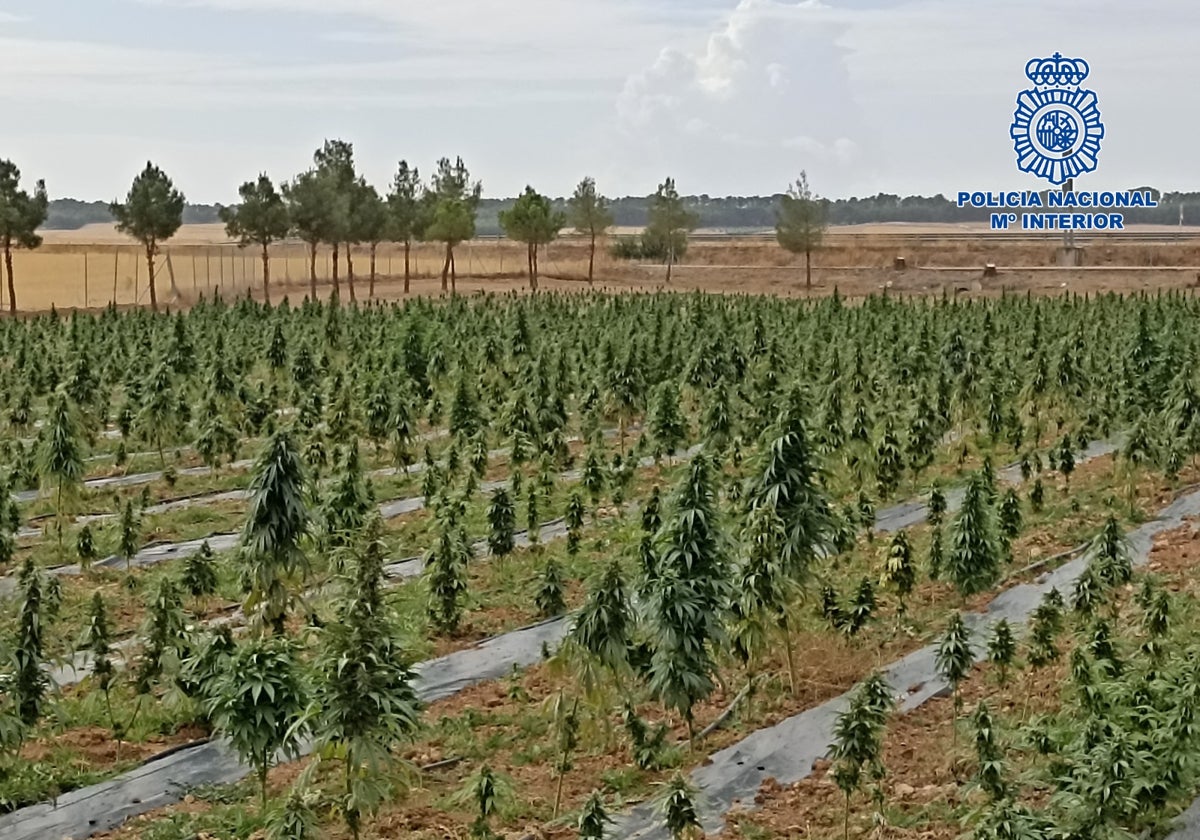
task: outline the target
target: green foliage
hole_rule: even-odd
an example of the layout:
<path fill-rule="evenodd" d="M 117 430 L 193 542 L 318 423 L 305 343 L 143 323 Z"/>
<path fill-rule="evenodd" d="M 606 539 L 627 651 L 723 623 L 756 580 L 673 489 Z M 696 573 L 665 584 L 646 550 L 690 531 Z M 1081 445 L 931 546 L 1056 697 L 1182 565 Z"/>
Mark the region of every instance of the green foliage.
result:
<path fill-rule="evenodd" d="M 44 483 L 55 488 L 55 510 L 60 559 L 64 559 L 62 546 L 65 509 L 64 504 L 77 494 L 82 484 L 84 469 L 81 432 L 76 409 L 71 403 L 65 391 L 60 391 L 53 399 L 47 424 L 42 437 L 39 454 L 39 472 Z"/>
<path fill-rule="evenodd" d="M 946 570 L 960 593 L 965 597 L 987 590 L 997 582 L 1000 572 L 1000 560 L 997 544 L 995 518 L 987 497 L 987 483 L 982 474 L 976 473 L 971 477 L 955 522 Z"/>
<path fill-rule="evenodd" d="M 671 266 L 686 252 L 688 234 L 695 229 L 698 223 L 698 217 L 687 209 L 675 186 L 674 178 L 667 178 L 658 188 L 649 209 L 647 223 L 643 236 L 643 245 L 665 253 L 668 270 L 666 280 L 669 284 L 671 277 Z"/>
<path fill-rule="evenodd" d="M 281 430 L 273 435 L 255 465 L 250 488 L 250 502 L 246 523 L 242 532 L 242 559 L 246 576 L 250 583 L 249 595 L 243 608 L 259 627 L 269 627 L 278 635 L 283 633 L 285 620 L 293 597 L 288 585 L 295 575 L 308 572 L 308 561 L 302 545 L 309 532 L 310 515 L 305 498 L 305 481 L 303 465 L 289 432 Z"/>
<path fill-rule="evenodd" d="M 429 591 L 428 615 L 434 628 L 445 635 L 457 632 L 463 609 L 462 600 L 468 589 L 466 568 L 471 556 L 470 544 L 465 529 L 458 520 L 458 513 L 454 504 L 444 502 L 435 509 L 437 524 L 437 539 L 425 556 L 425 575 Z"/>
<path fill-rule="evenodd" d="M 916 574 L 912 560 L 912 549 L 905 531 L 899 530 L 893 538 L 886 557 L 882 582 L 894 590 L 898 599 L 898 612 L 901 617 L 906 613 L 906 601 L 913 591 L 916 584 Z"/>
<path fill-rule="evenodd" d="M 14 671 L 11 691 L 20 720 L 26 727 L 32 727 L 42 714 L 49 682 L 43 668 L 47 630 L 57 612 L 60 601 L 59 589 L 36 564 L 31 556 L 24 559 L 18 579 L 18 596 L 20 601 L 17 633 L 12 653 Z"/>
<path fill-rule="evenodd" d="M 256 245 L 261 247 L 264 270 L 264 290 L 269 304 L 269 269 L 268 248 L 272 243 L 286 238 L 292 227 L 287 205 L 269 177 L 264 173 L 255 181 L 247 181 L 239 187 L 240 204 L 221 208 L 219 215 L 229 237 L 236 239 L 241 247 Z"/>
<path fill-rule="evenodd" d="M 883 777 L 883 737 L 888 716 L 893 711 L 895 703 L 891 690 L 880 674 L 874 673 L 851 695 L 848 707 L 838 715 L 834 728 L 834 740 L 831 745 L 830 756 L 833 762 L 833 779 L 845 797 L 844 836 L 849 837 L 849 812 L 851 796 L 861 787 L 864 771 L 877 780 Z"/>
<path fill-rule="evenodd" d="M 37 232 L 46 220 L 48 211 L 48 199 L 44 181 L 38 180 L 32 193 L 20 188 L 21 173 L 17 166 L 8 160 L 0 160 L 0 243 L 3 247 L 8 273 L 8 287 L 10 314 L 17 315 L 17 304 L 11 258 L 11 251 L 14 245 L 32 250 L 42 245 L 42 238 Z"/>
<path fill-rule="evenodd" d="M 566 609 L 564 572 L 560 563 L 553 555 L 548 555 L 538 577 L 534 600 L 540 615 L 544 618 L 551 618 L 561 615 Z"/>
<path fill-rule="evenodd" d="M 392 762 L 392 746 L 412 735 L 419 723 L 419 706 L 407 657 L 400 640 L 400 629 L 385 607 L 382 595 L 384 555 L 381 518 L 373 515 L 359 547 L 353 577 L 344 580 L 339 620 L 323 628 L 314 670 L 312 731 L 315 742 L 323 754 L 341 759 L 345 765 L 345 784 L 337 806 L 352 833 L 358 837 L 362 816 L 373 813 L 389 793 L 383 769 Z"/>
<path fill-rule="evenodd" d="M 672 381 L 666 381 L 655 392 L 648 419 L 650 433 L 654 442 L 653 453 L 656 459 L 671 455 L 677 451 L 686 439 L 688 432 L 687 424 L 680 410 L 680 399 L 678 389 Z"/>
<path fill-rule="evenodd" d="M 776 213 L 776 238 L 781 247 L 792 253 L 804 253 L 807 258 L 821 246 L 826 228 L 826 202 L 814 196 L 809 186 L 806 172 L 802 171 L 798 180 L 789 186 L 787 192 L 780 197 Z M 811 265 L 806 268 L 806 285 L 811 286 Z"/>
<path fill-rule="evenodd" d="M 465 782 L 463 786 L 451 799 L 456 804 L 473 806 L 477 814 L 471 826 L 469 836 L 474 840 L 492 840 L 497 836 L 491 827 L 491 821 L 513 798 L 511 783 L 507 777 L 492 770 L 487 764 L 483 764 Z"/>
<path fill-rule="evenodd" d="M 165 677 L 173 679 L 178 675 L 182 660 L 186 657 L 188 645 L 187 620 L 177 587 L 170 577 L 162 577 L 151 594 L 146 607 L 146 616 L 142 630 L 143 645 L 134 670 L 134 680 L 138 694 L 149 694 L 155 684 Z"/>
<path fill-rule="evenodd" d="M 614 219 L 607 200 L 598 193 L 594 179 L 586 176 L 577 186 L 572 196 L 568 201 L 567 221 L 579 235 L 588 236 L 590 242 L 588 280 L 590 285 L 594 279 L 594 264 L 596 240 L 612 226 Z"/>
<path fill-rule="evenodd" d="M 595 790 L 589 797 L 580 814 L 577 824 L 578 836 L 579 840 L 604 840 L 606 828 L 614 821 L 609 817 L 604 805 L 603 796 L 599 790 Z"/>
<path fill-rule="evenodd" d="M 691 725 L 693 705 L 708 696 L 714 688 L 713 673 L 716 667 L 712 646 L 725 636 L 721 621 L 724 605 L 728 603 L 728 571 L 722 534 L 719 530 L 709 462 L 703 454 L 695 458 L 675 494 L 671 514 L 660 533 L 658 551 L 660 574 L 654 585 L 649 611 L 653 650 L 650 667 L 649 688 L 666 705 L 678 711 Z"/>
<path fill-rule="evenodd" d="M 956 612 L 952 616 L 943 635 L 938 644 L 935 661 L 938 675 L 952 688 L 956 720 L 961 703 L 959 692 L 960 685 L 970 673 L 974 663 L 974 655 L 971 648 L 970 633 L 964 622 L 960 613 Z M 957 726 L 954 731 L 957 737 Z"/>
<path fill-rule="evenodd" d="M 292 640 L 281 638 L 250 638 L 238 646 L 229 660 L 228 668 L 218 676 L 212 694 L 210 713 L 217 728 L 229 741 L 242 760 L 254 767 L 258 775 L 264 809 L 267 801 L 266 776 L 278 753 L 295 756 L 306 728 L 303 724 L 302 714 L 307 704 L 307 692 L 302 680 Z"/>
<path fill-rule="evenodd" d="M 627 669 L 634 617 L 620 563 L 613 559 L 590 590 L 584 605 L 575 619 L 570 636 L 571 640 L 603 667 L 618 676 Z M 590 684 L 592 679 L 585 677 L 585 684 Z"/>
<path fill-rule="evenodd" d="M 1001 800 L 1007 795 L 1008 785 L 1004 778 L 1003 751 L 998 742 L 996 730 L 996 723 L 986 703 L 981 701 L 978 705 L 972 717 L 975 734 L 975 747 L 978 764 L 977 779 L 980 786 L 993 802 Z"/>
<path fill-rule="evenodd" d="M 538 273 L 538 253 L 540 247 L 549 243 L 558 237 L 560 230 L 568 224 L 566 215 L 554 210 L 550 199 L 537 193 L 531 186 L 527 186 L 523 194 L 519 197 L 511 208 L 500 212 L 499 217 L 500 225 L 509 239 L 527 244 L 528 267 L 531 290 L 537 291 Z"/>
<path fill-rule="evenodd" d="M 1016 652 L 1016 642 L 1011 627 L 1005 618 L 994 625 L 988 642 L 987 655 L 988 661 L 998 669 L 1000 685 L 1007 684 L 1008 672 L 1014 663 Z"/>
<path fill-rule="evenodd" d="M 185 558 L 181 581 L 183 587 L 192 597 L 200 599 L 207 598 L 216 593 L 218 581 L 217 577 L 216 560 L 208 541 L 204 541 L 201 545 L 200 550 Z"/>
<path fill-rule="evenodd" d="M 161 244 L 175 235 L 182 223 L 185 200 L 183 194 L 177 190 L 169 177 L 149 161 L 144 170 L 136 176 L 124 202 L 113 202 L 109 208 L 116 222 L 117 230 L 130 236 L 140 242 L 145 250 L 149 272 L 150 299 L 152 308 L 157 309 L 157 301 L 154 271 L 154 259 Z"/>
<path fill-rule="evenodd" d="M 696 809 L 697 790 L 681 772 L 677 771 L 666 784 L 658 802 L 658 808 L 663 818 L 664 825 L 673 840 L 679 840 L 694 836 L 699 832 L 701 825 Z"/>

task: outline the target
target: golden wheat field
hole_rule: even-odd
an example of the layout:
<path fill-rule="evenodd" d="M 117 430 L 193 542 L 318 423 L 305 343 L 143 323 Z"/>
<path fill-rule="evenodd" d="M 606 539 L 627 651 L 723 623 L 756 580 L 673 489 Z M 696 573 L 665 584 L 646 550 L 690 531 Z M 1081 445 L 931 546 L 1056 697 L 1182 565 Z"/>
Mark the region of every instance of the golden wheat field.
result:
<path fill-rule="evenodd" d="M 829 229 L 826 246 L 814 255 L 814 289 L 805 289 L 802 259 L 782 250 L 766 237 L 718 237 L 697 239 L 676 271 L 673 288 L 740 293 L 827 294 L 835 287 L 851 296 L 893 289 L 901 293 L 988 292 L 997 290 L 1078 291 L 1194 287 L 1200 272 L 1200 241 L 1183 236 L 1179 242 L 1098 241 L 1087 246 L 1083 270 L 1052 270 L 1059 239 L 1004 241 L 989 238 L 979 225 L 868 225 Z M 19 311 L 148 304 L 147 263 L 140 247 L 108 225 L 92 225 L 73 231 L 46 231 L 41 249 L 14 252 L 14 270 Z M 218 295 L 228 300 L 248 293 L 262 297 L 262 263 L 257 248 L 239 248 L 227 238 L 222 225 L 185 225 L 155 259 L 159 302 L 177 306 Z M 525 286 L 525 247 L 520 243 L 490 239 L 467 242 L 455 250 L 459 292 L 519 290 Z M 549 245 L 540 258 L 543 289 L 579 289 L 587 274 L 587 243 L 567 238 Z M 272 299 L 301 298 L 309 291 L 309 256 L 306 245 L 288 242 L 270 246 Z M 596 259 L 596 286 L 612 290 L 654 289 L 663 285 L 663 267 L 614 261 L 601 242 Z M 419 244 L 411 251 L 412 294 L 438 294 L 443 253 L 437 244 Z M 385 243 L 376 250 L 377 297 L 392 299 L 403 295 L 404 256 L 402 246 Z M 370 249 L 361 245 L 353 250 L 357 297 L 367 298 Z M 330 248 L 321 248 L 315 265 L 320 295 L 332 292 L 333 265 Z M 981 268 L 989 263 L 1002 267 L 997 281 L 980 283 Z M 343 298 L 347 298 L 345 257 L 339 267 Z M 8 289 L 0 287 L 0 312 L 8 309 Z M 908 271 L 894 271 L 896 257 L 904 257 Z"/>

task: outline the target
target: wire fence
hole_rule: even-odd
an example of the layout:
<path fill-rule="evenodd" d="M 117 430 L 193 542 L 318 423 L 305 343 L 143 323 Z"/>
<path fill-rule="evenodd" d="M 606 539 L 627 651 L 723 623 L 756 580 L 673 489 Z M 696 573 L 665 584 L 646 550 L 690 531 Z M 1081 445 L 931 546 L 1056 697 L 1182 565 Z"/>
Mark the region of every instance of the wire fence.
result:
<path fill-rule="evenodd" d="M 144 250 L 136 245 L 48 245 L 34 251 L 14 251 L 13 264 L 18 308 L 26 311 L 50 308 L 98 308 L 149 303 L 149 269 Z M 159 303 L 175 300 L 193 301 L 218 295 L 227 300 L 261 292 L 264 268 L 261 249 L 254 246 L 181 244 L 162 248 L 153 265 Z M 320 247 L 314 265 L 308 245 L 288 242 L 269 246 L 269 268 L 273 300 L 285 294 L 302 295 L 308 291 L 313 270 L 321 287 L 329 287 L 335 275 L 332 248 Z M 526 246 L 505 240 L 478 240 L 459 245 L 455 250 L 455 266 L 458 277 L 518 277 L 526 271 Z M 587 247 L 575 242 L 554 243 L 543 251 L 539 264 L 542 274 L 574 278 L 587 277 Z M 401 244 L 385 243 L 378 246 L 374 256 L 375 273 L 380 284 L 403 277 L 405 254 Z M 419 244 L 410 251 L 409 270 L 413 278 L 440 276 L 444 257 L 442 245 Z M 370 246 L 355 246 L 351 252 L 355 279 L 365 297 L 372 259 Z M 349 270 L 344 247 L 339 258 L 338 277 L 344 283 Z M 7 280 L 0 284 L 0 312 L 8 308 Z"/>

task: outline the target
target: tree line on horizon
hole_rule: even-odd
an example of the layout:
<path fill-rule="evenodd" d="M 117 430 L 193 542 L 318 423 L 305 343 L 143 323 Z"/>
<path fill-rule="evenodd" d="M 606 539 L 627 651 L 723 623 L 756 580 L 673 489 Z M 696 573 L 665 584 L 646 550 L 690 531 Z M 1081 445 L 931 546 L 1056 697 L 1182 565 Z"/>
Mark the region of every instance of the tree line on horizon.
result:
<path fill-rule="evenodd" d="M 404 245 L 404 293 L 410 293 L 412 245 L 416 242 L 439 243 L 444 249 L 440 290 L 456 292 L 455 247 L 476 237 L 483 187 L 461 159 L 441 158 L 428 180 L 402 159 L 386 194 L 380 191 L 357 172 L 352 143 L 326 139 L 307 170 L 277 186 L 265 173 L 239 186 L 239 204 L 218 208 L 217 217 L 241 247 L 257 247 L 262 259 L 263 298 L 270 305 L 270 245 L 289 239 L 302 240 L 309 250 L 310 298 L 317 299 L 316 255 L 323 245 L 332 249 L 332 292 L 341 295 L 341 258 L 351 303 L 357 299 L 353 245 L 369 248 L 368 297 L 375 297 L 377 247 L 384 242 Z M 597 244 L 615 225 L 615 213 L 591 177 L 584 177 L 566 202 L 557 202 L 529 187 L 496 216 L 504 235 L 527 246 L 527 274 L 531 291 L 538 291 L 539 251 L 568 228 L 589 240 L 588 284 L 593 284 Z M 107 211 L 119 231 L 137 241 L 144 250 L 151 310 L 158 310 L 154 263 L 162 246 L 178 232 L 187 214 L 186 198 L 163 169 L 148 161 L 144 170 L 135 177 L 124 201 L 111 201 Z M 669 176 L 649 199 L 642 235 L 617 241 L 612 250 L 616 257 L 658 260 L 666 264 L 666 282 L 670 283 L 673 263 L 686 252 L 688 235 L 700 225 L 700 215 L 689 208 Z M 21 171 L 11 161 L 0 161 L 0 241 L 8 283 L 9 311 L 17 314 L 12 249 L 40 247 L 50 208 L 44 181 L 38 181 L 32 193 L 20 187 Z M 787 250 L 806 254 L 806 279 L 811 286 L 811 251 L 818 247 L 825 227 L 825 203 L 813 195 L 804 174 L 776 203 L 774 213 L 779 242 Z"/>
<path fill-rule="evenodd" d="M 942 195 L 923 196 L 881 193 L 871 196 L 833 199 L 821 198 L 829 225 L 888 223 L 926 224 L 989 221 L 992 210 L 985 208 L 958 208 L 956 202 Z M 698 216 L 698 228 L 736 231 L 765 231 L 775 224 L 774 211 L 782 197 L 781 193 L 767 196 L 736 196 L 682 195 L 684 207 Z M 1167 192 L 1139 186 L 1135 191 L 1150 190 L 1160 205 L 1155 208 L 1133 208 L 1125 212 L 1127 220 L 1135 224 L 1177 224 L 1182 214 L 1184 224 L 1200 226 L 1200 192 Z M 114 222 L 108 202 L 88 202 L 72 198 L 57 198 L 49 201 L 48 217 L 43 227 L 50 230 L 73 230 L 89 225 Z M 608 200 L 614 226 L 625 228 L 641 228 L 647 224 L 652 195 L 614 197 Z M 498 214 L 511 208 L 517 199 L 481 197 L 478 204 L 477 236 L 498 236 L 503 234 Z M 185 204 L 183 224 L 212 224 L 220 221 L 221 204 Z M 554 197 L 549 200 L 555 212 L 567 212 L 569 197 Z"/>

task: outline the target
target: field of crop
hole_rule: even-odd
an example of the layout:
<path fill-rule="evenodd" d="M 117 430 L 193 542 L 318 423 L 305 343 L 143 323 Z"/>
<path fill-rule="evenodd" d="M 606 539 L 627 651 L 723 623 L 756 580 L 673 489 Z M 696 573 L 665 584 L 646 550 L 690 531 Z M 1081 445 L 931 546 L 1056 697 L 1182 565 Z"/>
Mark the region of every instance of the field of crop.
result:
<path fill-rule="evenodd" d="M 761 238 L 699 235 L 676 270 L 673 289 L 794 296 L 827 295 L 836 286 L 844 296 L 859 297 L 889 289 L 899 294 L 998 294 L 1004 290 L 1040 293 L 1126 291 L 1193 288 L 1200 273 L 1200 244 L 1189 231 L 1175 243 L 1168 230 L 1161 241 L 1102 239 L 1085 247 L 1084 270 L 1054 270 L 1057 238 L 1004 241 L 969 226 L 872 225 L 830 229 L 825 245 L 814 257 L 815 289 L 805 290 L 802 259 Z M 92 225 L 76 231 L 45 231 L 45 244 L 36 251 L 15 251 L 14 262 L 19 309 L 28 312 L 75 308 L 100 309 L 113 302 L 120 306 L 148 304 L 147 269 L 143 252 L 110 226 Z M 262 300 L 262 265 L 258 251 L 230 244 L 222 225 L 184 225 L 159 256 L 154 270 L 164 298 L 177 308 L 219 295 L 232 301 L 248 293 Z M 477 240 L 461 245 L 456 258 L 461 292 L 518 292 L 526 287 L 524 245 L 504 240 Z M 546 289 L 578 290 L 587 275 L 587 245 L 575 237 L 552 242 L 541 259 Z M 310 257 L 300 242 L 271 245 L 271 280 L 276 300 L 285 295 L 297 302 L 309 293 Z M 603 246 L 597 255 L 596 284 L 609 291 L 646 291 L 661 288 L 666 273 L 661 266 L 632 264 L 612 259 Z M 410 256 L 411 295 L 439 295 L 443 252 L 437 243 L 415 245 Z M 403 300 L 403 247 L 386 242 L 377 247 L 374 298 Z M 370 298 L 370 248 L 357 245 L 353 250 L 356 298 Z M 315 264 L 320 297 L 332 293 L 333 264 L 330 248 L 322 247 Z M 998 276 L 983 282 L 982 269 L 988 262 L 1000 268 Z M 344 257 L 339 269 L 344 301 L 349 295 Z M 896 257 L 906 258 L 908 270 L 894 271 Z M 0 287 L 0 303 L 6 306 L 7 292 Z M 1149 226 L 1137 235 L 1158 234 Z"/>
<path fill-rule="evenodd" d="M 682 838 L 1105 838 L 1162 836 L 1200 790 L 1194 515 L 1200 515 L 1200 400 L 1195 379 L 1200 305 L 1191 294 L 1045 297 L 791 300 L 769 296 L 586 293 L 572 293 L 412 299 L 375 307 L 206 302 L 169 315 L 137 310 L 0 320 L 0 838 L 40 838 Z"/>

